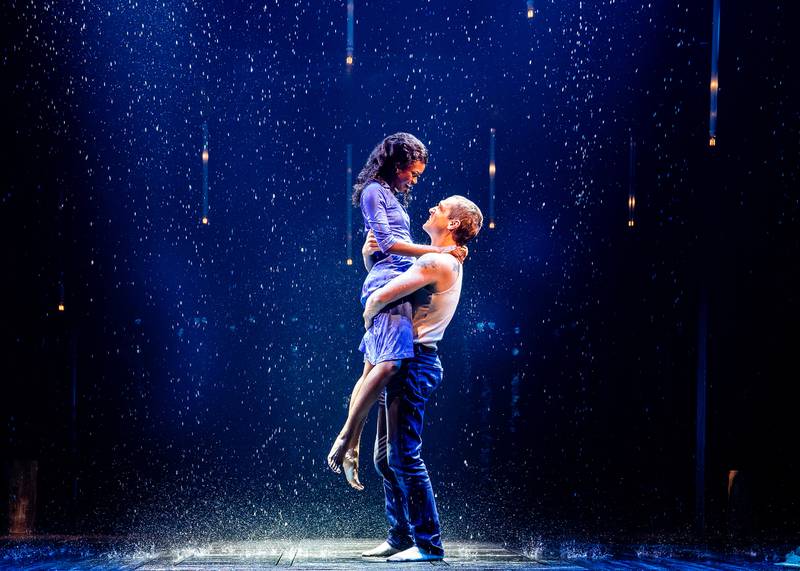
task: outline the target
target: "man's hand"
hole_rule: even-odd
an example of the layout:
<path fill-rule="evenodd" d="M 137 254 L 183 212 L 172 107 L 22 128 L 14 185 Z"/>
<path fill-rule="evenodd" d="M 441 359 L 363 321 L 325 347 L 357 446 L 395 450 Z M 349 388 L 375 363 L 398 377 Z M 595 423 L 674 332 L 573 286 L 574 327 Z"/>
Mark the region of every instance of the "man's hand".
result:
<path fill-rule="evenodd" d="M 365 310 L 363 314 L 363 317 L 365 330 L 369 330 L 371 327 L 373 323 L 374 318 L 374 314 L 370 314 L 369 310 Z"/>
<path fill-rule="evenodd" d="M 376 239 L 372 230 L 369 230 L 364 243 L 362 247 L 362 256 L 367 257 L 375 252 L 380 250 Z"/>

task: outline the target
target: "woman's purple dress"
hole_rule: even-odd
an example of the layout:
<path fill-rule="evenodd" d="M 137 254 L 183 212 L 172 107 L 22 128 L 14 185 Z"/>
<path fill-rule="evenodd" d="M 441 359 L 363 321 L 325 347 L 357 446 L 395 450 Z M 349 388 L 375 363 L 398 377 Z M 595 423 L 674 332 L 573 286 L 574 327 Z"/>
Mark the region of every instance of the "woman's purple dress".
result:
<path fill-rule="evenodd" d="M 389 187 L 376 181 L 372 181 L 365 186 L 361 194 L 360 204 L 366 230 L 372 229 L 381 251 L 372 254 L 373 265 L 362 286 L 361 302 L 364 306 L 370 294 L 410 268 L 413 263 L 414 258 L 385 253 L 396 242 L 412 243 L 409 217 L 405 208 L 397 199 Z M 404 359 L 414 357 L 413 342 L 412 305 L 407 297 L 386 306 L 375 318 L 372 327 L 365 333 L 359 348 L 365 355 L 365 360 L 374 365 L 384 361 Z"/>

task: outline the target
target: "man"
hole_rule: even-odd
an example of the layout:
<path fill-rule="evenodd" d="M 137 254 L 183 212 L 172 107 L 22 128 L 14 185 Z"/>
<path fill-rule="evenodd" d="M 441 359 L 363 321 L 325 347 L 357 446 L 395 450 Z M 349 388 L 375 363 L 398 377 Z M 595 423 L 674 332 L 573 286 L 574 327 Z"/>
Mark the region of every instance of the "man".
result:
<path fill-rule="evenodd" d="M 420 454 L 425 403 L 441 381 L 443 371 L 437 353 L 437 345 L 454 314 L 460 295 L 463 273 L 461 263 L 450 254 L 425 254 L 417 259 L 411 268 L 373 293 L 367 301 L 363 315 L 366 329 L 370 326 L 374 316 L 386 305 L 407 296 L 411 296 L 413 305 L 414 358 L 404 360 L 399 373 L 389 382 L 379 403 L 378 426 L 374 452 L 374 465 L 384 480 L 386 514 L 390 524 L 388 540 L 375 548 L 363 553 L 363 557 L 388 557 L 388 561 L 397 562 L 441 560 L 444 555 L 440 534 L 439 518 L 428 473 Z M 423 226 L 433 246 L 462 246 L 476 236 L 482 226 L 483 218 L 478 206 L 462 196 L 451 196 L 430 209 L 430 216 Z M 348 479 L 359 486 L 356 470 L 347 472 Z"/>

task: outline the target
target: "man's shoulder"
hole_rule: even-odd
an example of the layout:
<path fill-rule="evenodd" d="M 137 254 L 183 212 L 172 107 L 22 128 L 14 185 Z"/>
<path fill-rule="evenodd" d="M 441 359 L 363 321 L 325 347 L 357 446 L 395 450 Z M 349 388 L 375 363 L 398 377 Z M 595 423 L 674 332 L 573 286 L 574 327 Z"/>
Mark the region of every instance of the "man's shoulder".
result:
<path fill-rule="evenodd" d="M 426 253 L 418 258 L 416 264 L 421 268 L 427 271 L 436 272 L 442 274 L 458 272 L 460 264 L 455 257 L 448 253 Z"/>

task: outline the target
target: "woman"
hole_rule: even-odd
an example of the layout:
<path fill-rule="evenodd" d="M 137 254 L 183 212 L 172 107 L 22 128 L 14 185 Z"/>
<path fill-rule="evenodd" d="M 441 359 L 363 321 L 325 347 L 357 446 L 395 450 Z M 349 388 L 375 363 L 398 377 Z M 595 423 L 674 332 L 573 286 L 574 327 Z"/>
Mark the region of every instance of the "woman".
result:
<path fill-rule="evenodd" d="M 354 186 L 353 203 L 361 208 L 369 238 L 362 253 L 369 272 L 362 286 L 361 303 L 365 304 L 370 294 L 410 268 L 413 262 L 412 258 L 428 253 L 451 253 L 463 261 L 467 250 L 415 244 L 411 240 L 409 215 L 406 210 L 411 189 L 425 170 L 429 154 L 424 144 L 411 134 L 401 132 L 388 136 L 374 148 L 358 176 Z M 364 335 L 359 348 L 364 354 L 364 369 L 352 392 L 348 417 L 328 456 L 328 465 L 338 474 L 344 466 L 348 481 L 357 489 L 363 489 L 357 478 L 358 456 L 358 443 L 363 423 L 370 408 L 390 379 L 400 367 L 402 359 L 414 357 L 413 342 L 412 309 L 410 301 L 402 299 L 384 308 L 375 318 L 372 325 Z"/>

